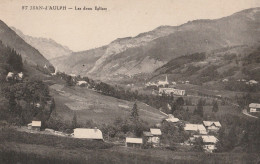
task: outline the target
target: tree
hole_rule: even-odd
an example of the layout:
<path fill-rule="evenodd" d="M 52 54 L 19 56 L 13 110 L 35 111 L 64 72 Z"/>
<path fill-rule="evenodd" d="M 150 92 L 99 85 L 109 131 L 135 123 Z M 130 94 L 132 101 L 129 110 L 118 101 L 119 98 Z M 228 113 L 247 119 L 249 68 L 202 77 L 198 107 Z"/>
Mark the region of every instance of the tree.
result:
<path fill-rule="evenodd" d="M 203 147 L 203 141 L 202 137 L 197 137 L 199 138 L 195 138 L 195 140 L 193 150 L 195 151 L 202 152 L 204 150 Z"/>
<path fill-rule="evenodd" d="M 131 120 L 135 122 L 138 121 L 139 118 L 138 109 L 136 102 L 135 102 L 132 109 L 131 116 Z"/>
<path fill-rule="evenodd" d="M 74 115 L 72 121 L 72 129 L 74 129 L 78 127 L 77 118 L 77 116 L 75 112 L 74 111 Z"/>
<path fill-rule="evenodd" d="M 180 98 L 177 98 L 176 103 L 178 106 L 183 106 L 184 104 L 184 99 L 182 97 L 178 97 Z"/>
<path fill-rule="evenodd" d="M 213 105 L 212 112 L 218 112 L 218 110 L 219 110 L 217 101 L 213 101 Z"/>
<path fill-rule="evenodd" d="M 66 80 L 67 87 L 68 86 L 73 86 L 73 78 L 70 76 L 68 76 Z"/>
<path fill-rule="evenodd" d="M 197 106 L 198 107 L 194 110 L 194 114 L 196 115 L 200 115 L 198 116 L 203 117 L 203 100 L 201 99 L 199 99 Z"/>

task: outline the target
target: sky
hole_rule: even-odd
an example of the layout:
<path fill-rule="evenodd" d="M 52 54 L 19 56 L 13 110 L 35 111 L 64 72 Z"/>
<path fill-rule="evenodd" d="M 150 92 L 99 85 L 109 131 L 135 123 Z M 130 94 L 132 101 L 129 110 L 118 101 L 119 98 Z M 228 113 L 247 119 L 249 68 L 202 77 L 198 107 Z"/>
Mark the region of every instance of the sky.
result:
<path fill-rule="evenodd" d="M 202 19 L 215 19 L 227 16 L 242 10 L 255 7 L 260 7 L 260 0 L 129 0 L 44 0 L 0 0 L 0 19 L 8 25 L 16 28 L 20 30 L 25 34 L 35 37 L 39 37 L 50 38 L 63 45 L 67 46 L 74 51 L 80 51 L 98 47 L 108 44 L 115 39 L 132 36 L 133 37 L 140 33 L 149 31 L 163 25 L 177 26 L 191 20 Z M 67 10 L 57 11 L 45 10 L 22 10 L 22 6 L 66 6 Z M 85 6 L 94 8 L 96 6 L 108 9 L 105 11 L 97 11 L 75 10 L 73 9 Z M 68 10 L 70 7 L 74 10 Z"/>

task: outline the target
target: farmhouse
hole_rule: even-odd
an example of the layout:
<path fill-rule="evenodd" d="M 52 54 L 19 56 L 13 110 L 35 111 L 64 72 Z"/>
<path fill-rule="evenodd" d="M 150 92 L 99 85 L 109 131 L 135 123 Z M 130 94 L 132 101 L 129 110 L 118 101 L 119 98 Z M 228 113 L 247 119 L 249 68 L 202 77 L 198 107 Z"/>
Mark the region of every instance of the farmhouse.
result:
<path fill-rule="evenodd" d="M 203 125 L 205 126 L 208 131 L 212 131 L 216 132 L 220 129 L 221 125 L 219 121 L 203 121 Z"/>
<path fill-rule="evenodd" d="M 20 81 L 21 80 L 22 80 L 24 76 L 23 72 L 19 72 L 21 73 L 18 73 L 16 79 Z"/>
<path fill-rule="evenodd" d="M 223 79 L 222 82 L 228 82 L 230 80 L 226 79 Z"/>
<path fill-rule="evenodd" d="M 103 140 L 103 136 L 101 131 L 100 130 L 96 128 L 94 129 L 81 128 L 77 128 L 75 129 L 74 130 L 74 134 L 73 132 L 74 138 L 88 139 L 97 140 Z"/>
<path fill-rule="evenodd" d="M 141 148 L 141 147 L 143 143 L 143 142 L 142 138 L 131 138 L 127 137 L 126 140 L 126 144 L 125 142 L 126 146 L 126 147 Z"/>
<path fill-rule="evenodd" d="M 88 83 L 85 81 L 77 81 L 77 85 L 80 86 L 86 86 Z"/>
<path fill-rule="evenodd" d="M 185 95 L 185 90 L 181 90 L 172 88 L 159 88 L 159 95 L 162 95 L 164 93 L 167 95 L 171 95 L 172 94 L 181 96 Z"/>
<path fill-rule="evenodd" d="M 153 146 L 159 146 L 160 144 L 160 139 L 162 134 L 160 129 L 150 128 L 150 131 L 152 135 L 151 139 L 152 141 Z"/>
<path fill-rule="evenodd" d="M 253 85 L 255 85 L 259 83 L 255 80 L 248 80 L 250 81 L 246 82 L 246 84 Z"/>
<path fill-rule="evenodd" d="M 7 76 L 6 77 L 6 81 L 13 80 L 14 76 L 14 73 L 12 72 L 8 72 Z"/>
<path fill-rule="evenodd" d="M 251 103 L 250 105 L 249 103 L 250 112 L 260 112 L 260 104 L 256 103 Z"/>
<path fill-rule="evenodd" d="M 41 125 L 41 121 L 32 121 L 32 123 L 30 123 L 27 125 L 29 130 L 33 130 L 40 131 Z"/>
<path fill-rule="evenodd" d="M 209 135 L 195 135 L 190 139 L 192 143 L 193 142 L 195 141 L 195 138 L 202 137 L 203 142 L 203 146 L 204 150 L 208 151 L 209 152 L 213 152 L 216 148 L 215 144 L 219 141 L 218 140 L 215 136 Z"/>
<path fill-rule="evenodd" d="M 152 143 L 152 138 L 153 136 L 151 132 L 145 132 L 147 131 L 143 132 L 143 138 L 145 143 Z"/>
<path fill-rule="evenodd" d="M 170 122 L 175 123 L 181 121 L 177 118 L 176 118 L 171 114 L 169 114 L 167 119 L 164 119 L 168 122 Z"/>
<path fill-rule="evenodd" d="M 197 132 L 201 134 L 207 134 L 206 128 L 202 125 L 204 124 L 186 124 L 184 128 L 185 131 L 193 132 Z"/>

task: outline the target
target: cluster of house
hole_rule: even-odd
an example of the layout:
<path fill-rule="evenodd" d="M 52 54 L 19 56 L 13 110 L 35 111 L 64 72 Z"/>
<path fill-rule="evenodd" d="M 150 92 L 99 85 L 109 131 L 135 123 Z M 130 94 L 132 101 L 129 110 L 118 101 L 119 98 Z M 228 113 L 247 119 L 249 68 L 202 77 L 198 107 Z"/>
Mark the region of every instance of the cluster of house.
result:
<path fill-rule="evenodd" d="M 160 144 L 160 139 L 162 134 L 160 129 L 152 128 L 151 128 L 149 132 L 143 132 L 143 138 L 134 138 L 126 137 L 125 144 L 128 147 L 142 148 L 140 147 L 145 143 L 149 143 L 153 146 L 159 146 Z M 52 129 L 45 129 L 46 132 L 56 135 L 61 136 L 70 136 L 76 138 L 83 139 L 100 140 L 104 141 L 102 131 L 96 128 L 92 129 L 86 128 L 76 128 L 75 130 L 74 128 L 74 133 L 67 135 L 61 132 L 55 131 Z M 31 130 L 36 131 L 40 131 L 41 127 L 41 121 L 32 121 L 32 122 L 28 124 L 28 129 Z"/>
<path fill-rule="evenodd" d="M 185 144 L 192 145 L 196 142 L 195 138 L 201 137 L 203 141 L 203 147 L 205 151 L 209 152 L 213 152 L 216 148 L 215 144 L 219 141 L 218 140 L 214 135 L 208 135 L 209 132 L 218 132 L 221 126 L 220 122 L 218 121 L 203 121 L 203 124 L 188 124 L 190 123 L 185 124 L 184 130 L 188 132 L 193 136 L 189 138 L 189 140 L 185 142 Z M 149 145 L 152 147 L 156 147 L 160 146 L 160 144 L 162 133 L 160 129 L 158 128 L 150 128 L 150 131 L 144 131 L 142 137 L 143 138 L 138 138 L 126 137 L 125 142 L 125 146 L 128 147 L 141 148 L 144 144 Z M 55 131 L 51 129 L 45 129 L 45 131 L 54 135 L 65 136 L 69 136 L 74 138 L 85 139 L 100 140 L 104 141 L 102 131 L 96 128 L 91 129 L 87 128 L 76 128 L 72 134 L 68 135 L 61 132 Z M 41 121 L 33 121 L 29 124 L 28 125 L 28 129 L 38 131 L 40 131 L 41 125 Z M 170 116 L 164 121 L 175 123 L 179 122 L 180 120 L 172 115 L 168 115 Z"/>
<path fill-rule="evenodd" d="M 169 83 L 167 75 L 166 76 L 165 81 L 160 81 L 160 79 L 157 83 L 155 82 L 149 82 L 145 84 L 146 87 L 153 86 L 159 87 L 159 92 L 157 93 L 153 92 L 153 94 L 157 94 L 161 96 L 163 93 L 167 95 L 175 95 L 184 96 L 185 94 L 185 90 L 176 89 L 175 87 L 176 83 L 177 82 L 172 82 L 172 84 Z M 189 83 L 189 81 L 184 82 L 183 80 L 183 83 Z"/>
<path fill-rule="evenodd" d="M 251 103 L 250 102 L 249 107 L 250 112 L 256 113 L 254 112 L 260 112 L 260 104 L 256 103 Z"/>
<path fill-rule="evenodd" d="M 17 73 L 12 72 L 8 72 L 7 76 L 6 77 L 6 81 L 11 81 L 16 80 L 20 81 L 23 80 L 24 76 L 23 72 Z"/>
<path fill-rule="evenodd" d="M 193 135 L 186 143 L 186 144 L 193 145 L 195 142 L 195 138 L 201 137 L 203 141 L 203 147 L 205 151 L 209 152 L 213 152 L 216 148 L 216 146 L 215 146 L 218 141 L 218 139 L 213 135 L 208 135 L 209 132 L 218 132 L 221 126 L 220 122 L 218 121 L 203 121 L 203 124 L 186 124 L 184 128 L 184 130 L 189 132 Z"/>
<path fill-rule="evenodd" d="M 150 131 L 146 132 L 145 130 L 143 133 L 143 137 L 141 138 L 134 138 L 126 137 L 126 140 L 125 145 L 128 147 L 141 148 L 143 144 L 149 144 L 154 147 L 160 146 L 160 141 L 162 134 L 161 130 L 156 128 L 150 128 Z"/>
<path fill-rule="evenodd" d="M 255 80 L 253 80 L 253 79 L 248 81 L 245 79 L 239 79 L 236 81 L 241 82 L 243 82 L 248 85 L 257 85 L 259 82 Z M 223 81 L 221 82 L 227 82 L 230 80 L 226 78 L 221 80 Z"/>

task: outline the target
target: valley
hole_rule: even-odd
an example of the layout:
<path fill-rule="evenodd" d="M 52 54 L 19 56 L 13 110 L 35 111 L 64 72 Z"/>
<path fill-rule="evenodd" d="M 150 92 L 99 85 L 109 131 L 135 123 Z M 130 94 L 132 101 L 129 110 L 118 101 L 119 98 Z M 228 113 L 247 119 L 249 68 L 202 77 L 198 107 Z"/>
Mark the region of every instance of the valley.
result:
<path fill-rule="evenodd" d="M 134 37 L 119 38 L 106 45 L 88 50 L 75 52 L 51 39 L 41 38 L 26 35 L 21 31 L 0 21 L 0 163 L 132 163 L 259 163 L 260 111 L 260 76 L 259 72 L 260 64 L 259 24 L 260 8 L 250 8 L 222 18 L 209 20 L 194 20 L 178 26 L 161 26 L 151 31 L 140 34 Z"/>

